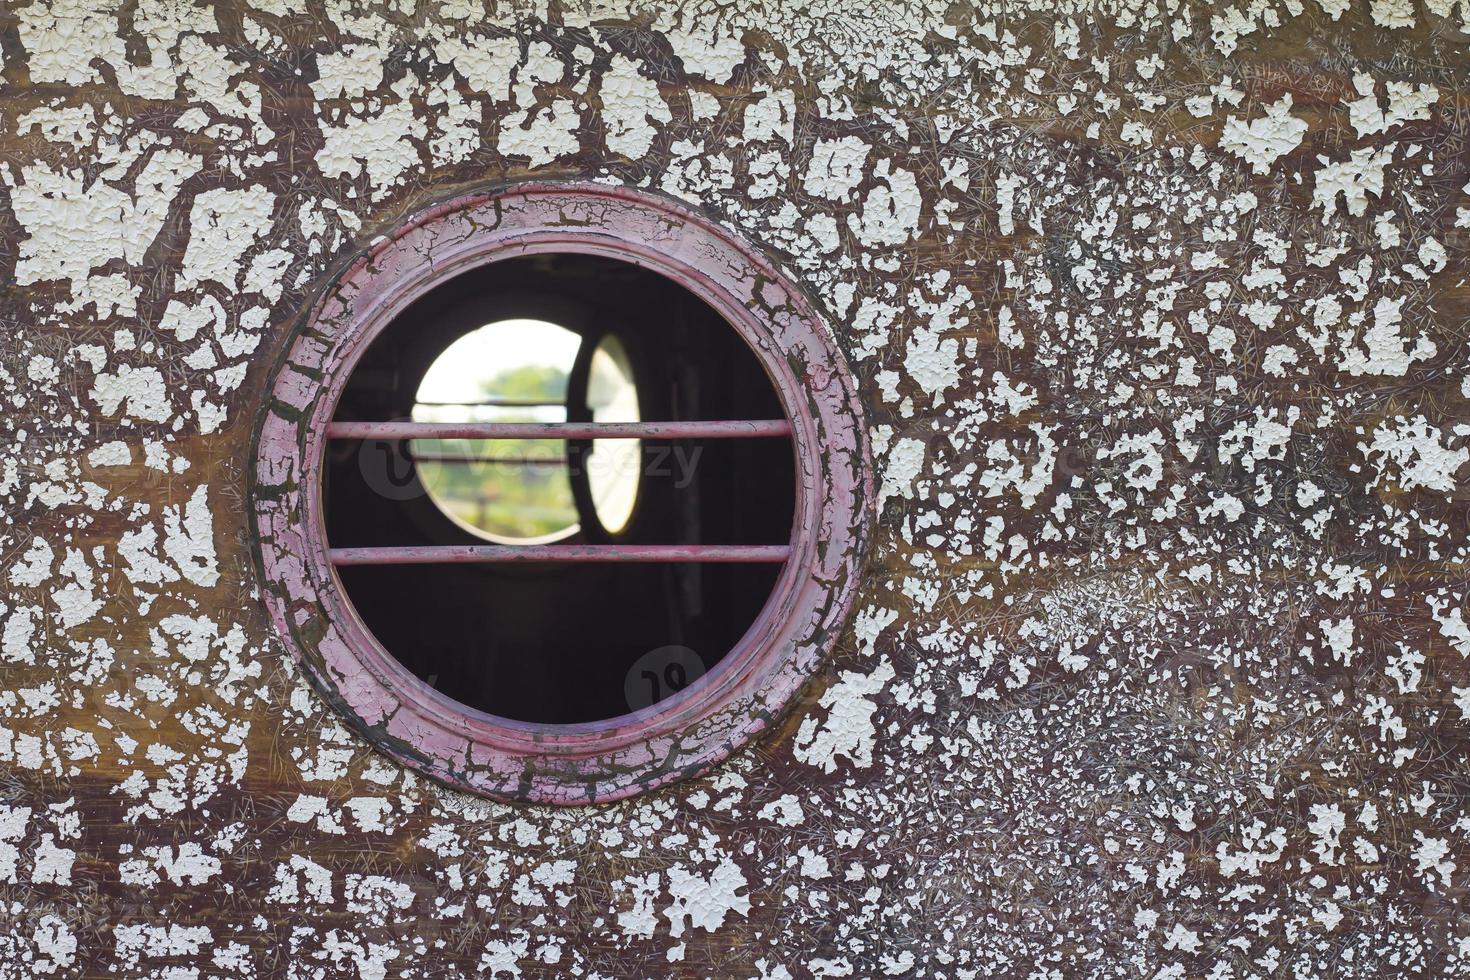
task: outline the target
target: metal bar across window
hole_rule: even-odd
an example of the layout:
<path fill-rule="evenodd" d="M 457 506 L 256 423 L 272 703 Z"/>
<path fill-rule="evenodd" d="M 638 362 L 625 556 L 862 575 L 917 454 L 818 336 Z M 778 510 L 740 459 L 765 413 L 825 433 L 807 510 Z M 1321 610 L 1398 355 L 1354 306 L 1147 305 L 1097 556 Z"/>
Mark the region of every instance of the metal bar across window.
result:
<path fill-rule="evenodd" d="M 775 437 L 791 435 L 791 424 L 785 420 L 766 420 L 744 421 L 708 421 L 597 423 L 442 423 L 357 421 L 328 423 L 327 436 L 334 439 L 372 439 L 387 440 L 432 439 L 713 439 Z"/>
<path fill-rule="evenodd" d="M 491 398 L 474 401 L 423 400 L 415 402 L 417 406 L 428 407 L 480 407 L 513 408 L 554 407 L 565 409 L 566 405 L 565 400 Z"/>
<path fill-rule="evenodd" d="M 445 452 L 429 452 L 411 451 L 410 456 L 415 462 L 438 463 L 486 463 L 511 466 L 567 466 L 568 460 L 564 457 L 503 457 L 469 454 L 460 454 Z"/>
<path fill-rule="evenodd" d="M 680 562 L 703 563 L 783 563 L 789 558 L 790 546 L 708 545 L 470 545 L 464 546 L 357 547 L 329 549 L 329 559 L 334 566 L 429 564 L 471 564 L 519 562 Z"/>

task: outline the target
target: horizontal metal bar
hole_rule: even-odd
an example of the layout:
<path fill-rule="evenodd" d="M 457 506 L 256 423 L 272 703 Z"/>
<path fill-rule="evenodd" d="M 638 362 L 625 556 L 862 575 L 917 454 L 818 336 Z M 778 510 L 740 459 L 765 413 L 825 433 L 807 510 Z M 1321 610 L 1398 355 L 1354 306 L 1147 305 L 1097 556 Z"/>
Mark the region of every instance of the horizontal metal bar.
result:
<path fill-rule="evenodd" d="M 505 398 L 492 398 L 475 401 L 418 400 L 415 406 L 432 407 L 489 407 L 512 408 L 547 407 L 566 408 L 566 399 L 555 400 L 517 399 Z"/>
<path fill-rule="evenodd" d="M 410 451 L 411 458 L 417 462 L 440 463 L 488 463 L 502 465 L 531 466 L 567 466 L 568 460 L 564 457 L 547 457 L 543 458 L 521 457 L 502 457 L 435 452 L 420 452 Z"/>
<path fill-rule="evenodd" d="M 329 549 L 329 559 L 334 566 L 541 562 L 589 563 L 596 562 L 782 563 L 788 559 L 790 546 L 708 545 L 470 545 L 452 546 L 361 547 Z"/>
<path fill-rule="evenodd" d="M 394 440 L 417 439 L 607 439 L 626 438 L 649 439 L 704 439 L 788 436 L 792 429 L 786 420 L 729 421 L 708 421 L 599 423 L 439 423 L 350 421 L 328 423 L 327 432 L 328 438 Z"/>

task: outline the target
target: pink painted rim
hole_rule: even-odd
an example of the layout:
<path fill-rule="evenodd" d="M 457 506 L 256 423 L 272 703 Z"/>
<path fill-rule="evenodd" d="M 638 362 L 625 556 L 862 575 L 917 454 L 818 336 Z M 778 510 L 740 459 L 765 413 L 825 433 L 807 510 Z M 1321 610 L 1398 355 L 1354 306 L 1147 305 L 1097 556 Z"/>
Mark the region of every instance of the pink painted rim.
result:
<path fill-rule="evenodd" d="M 872 468 L 861 406 L 844 360 L 801 291 L 747 243 L 684 205 L 644 192 L 609 185 L 531 183 L 447 202 L 426 211 L 368 250 L 332 281 L 306 322 L 291 336 L 258 423 L 252 515 L 267 604 L 286 645 L 326 698 L 378 748 L 418 771 L 458 788 L 510 801 L 573 804 L 613 800 L 705 772 L 766 727 L 788 703 L 834 641 L 851 608 L 871 524 Z M 329 560 L 318 478 L 329 423 L 343 387 L 362 351 L 408 304 L 457 273 L 505 258 L 545 251 L 574 251 L 634 262 L 673 279 L 720 311 L 765 363 L 791 423 L 800 492 L 789 558 L 764 609 L 739 643 L 709 674 L 672 698 L 626 716 L 578 725 L 533 725 L 488 715 L 449 699 L 414 677 L 384 650 L 359 619 Z"/>

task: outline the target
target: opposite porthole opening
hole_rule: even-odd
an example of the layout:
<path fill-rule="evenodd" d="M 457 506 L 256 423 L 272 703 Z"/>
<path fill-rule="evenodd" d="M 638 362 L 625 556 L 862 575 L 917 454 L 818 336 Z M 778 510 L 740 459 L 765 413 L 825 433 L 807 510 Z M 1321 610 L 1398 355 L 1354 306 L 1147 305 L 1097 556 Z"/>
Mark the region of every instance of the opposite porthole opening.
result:
<path fill-rule="evenodd" d="M 580 529 L 570 479 L 565 439 L 505 440 L 457 439 L 414 439 L 407 444 L 414 471 L 428 499 L 446 516 L 471 534 L 492 542 L 510 544 L 550 543 L 573 535 Z M 479 326 L 457 339 L 437 356 L 419 383 L 410 418 L 417 422 L 440 423 L 512 422 L 566 422 L 568 384 L 583 339 L 576 333 L 544 319 L 501 319 Z M 636 471 L 624 475 L 622 492 L 636 496 Z"/>

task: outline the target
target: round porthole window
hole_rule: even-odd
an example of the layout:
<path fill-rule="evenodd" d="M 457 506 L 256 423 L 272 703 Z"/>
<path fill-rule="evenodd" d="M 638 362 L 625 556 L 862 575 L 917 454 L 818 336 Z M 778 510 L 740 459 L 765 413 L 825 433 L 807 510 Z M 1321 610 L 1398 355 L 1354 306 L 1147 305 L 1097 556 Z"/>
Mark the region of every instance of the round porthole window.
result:
<path fill-rule="evenodd" d="M 285 351 L 260 418 L 253 481 L 254 531 L 269 607 L 280 634 L 314 683 L 366 739 L 405 764 L 456 787 L 508 800 L 577 804 L 613 799 L 705 771 L 772 722 L 835 640 L 849 610 L 870 525 L 871 469 L 859 401 L 842 357 L 801 293 L 751 247 L 697 213 L 659 197 L 607 186 L 538 184 L 453 202 L 426 213 L 378 244 L 333 281 Z"/>

